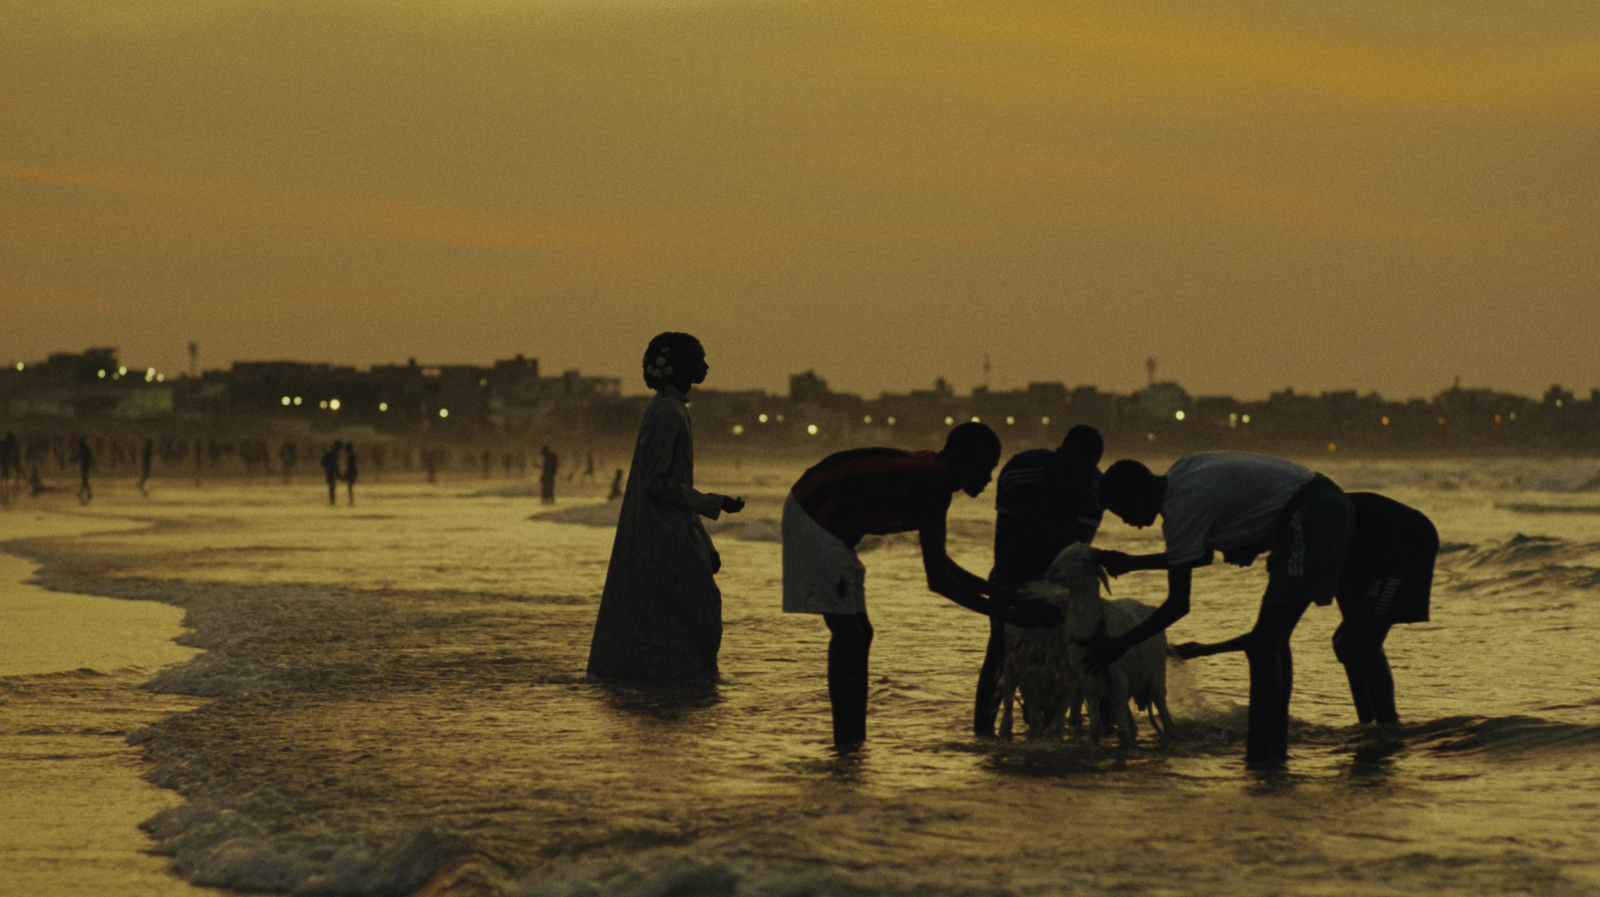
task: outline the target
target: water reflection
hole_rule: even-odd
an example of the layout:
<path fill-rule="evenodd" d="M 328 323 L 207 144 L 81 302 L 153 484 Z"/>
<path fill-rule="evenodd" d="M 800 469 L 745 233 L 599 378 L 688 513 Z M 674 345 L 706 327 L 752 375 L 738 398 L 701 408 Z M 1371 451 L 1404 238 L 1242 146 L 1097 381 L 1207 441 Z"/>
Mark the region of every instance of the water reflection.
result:
<path fill-rule="evenodd" d="M 719 685 L 713 682 L 639 683 L 590 678 L 586 681 L 605 705 L 616 712 L 646 717 L 659 721 L 675 723 L 690 721 L 699 713 L 717 706 L 724 700 Z"/>

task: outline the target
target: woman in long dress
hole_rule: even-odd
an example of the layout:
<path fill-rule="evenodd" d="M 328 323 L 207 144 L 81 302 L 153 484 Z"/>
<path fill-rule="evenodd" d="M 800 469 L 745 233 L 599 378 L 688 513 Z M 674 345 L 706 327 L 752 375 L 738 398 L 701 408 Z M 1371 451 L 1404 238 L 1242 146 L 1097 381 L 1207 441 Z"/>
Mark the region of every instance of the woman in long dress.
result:
<path fill-rule="evenodd" d="M 709 369 L 700 341 L 687 334 L 668 332 L 653 338 L 644 356 L 644 379 L 657 394 L 646 409 L 637 439 L 588 660 L 587 673 L 595 677 L 657 682 L 716 680 L 722 627 L 720 591 L 713 578 L 721 563 L 701 520 L 743 510 L 743 499 L 694 490 L 691 426 L 686 404 L 689 387 L 703 382 Z"/>

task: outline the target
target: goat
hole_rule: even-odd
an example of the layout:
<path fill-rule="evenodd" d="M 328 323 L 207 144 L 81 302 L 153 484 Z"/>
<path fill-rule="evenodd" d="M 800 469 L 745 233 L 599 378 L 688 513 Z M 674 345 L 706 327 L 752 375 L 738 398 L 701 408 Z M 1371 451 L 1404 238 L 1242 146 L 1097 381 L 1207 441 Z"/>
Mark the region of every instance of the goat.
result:
<path fill-rule="evenodd" d="M 997 687 L 1003 703 L 999 732 L 1002 737 L 1011 737 L 1013 727 L 1013 701 L 1020 695 L 1023 716 L 1029 738 L 1047 737 L 1060 738 L 1066 723 L 1079 724 L 1081 699 L 1077 670 L 1069 661 L 1067 647 L 1069 637 L 1068 622 L 1060 626 L 1027 628 L 1007 624 L 1005 628 L 1006 655 Z M 1044 579 L 1025 584 L 1019 591 L 1019 598 L 1045 600 L 1067 612 L 1068 591 Z"/>
<path fill-rule="evenodd" d="M 1081 666 L 1090 642 L 1098 636 L 1123 634 L 1154 612 L 1154 608 L 1132 599 L 1106 600 L 1100 594 L 1100 584 L 1110 585 L 1089 544 L 1073 543 L 1060 552 L 1045 575 L 1048 581 L 1069 593 L 1066 611 L 1067 645 L 1066 658 L 1088 709 L 1091 738 L 1097 743 L 1105 731 L 1107 710 L 1116 726 L 1122 746 L 1132 745 L 1136 735 L 1136 722 L 1127 705 L 1130 699 L 1149 714 L 1150 721 L 1164 742 L 1174 733 L 1166 702 L 1166 636 L 1160 633 L 1129 649 L 1117 662 L 1097 676 L 1081 675 Z"/>

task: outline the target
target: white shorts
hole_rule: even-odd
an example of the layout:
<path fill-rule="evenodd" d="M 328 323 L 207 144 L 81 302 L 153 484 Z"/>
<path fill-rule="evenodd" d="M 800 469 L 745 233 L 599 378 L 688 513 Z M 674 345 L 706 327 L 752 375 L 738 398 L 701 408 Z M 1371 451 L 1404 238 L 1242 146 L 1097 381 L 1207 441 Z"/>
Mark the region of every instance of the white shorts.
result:
<path fill-rule="evenodd" d="M 866 609 L 864 590 L 865 569 L 854 550 L 820 525 L 805 511 L 791 493 L 785 501 L 782 518 L 783 611 L 787 613 L 847 614 L 864 613 Z"/>

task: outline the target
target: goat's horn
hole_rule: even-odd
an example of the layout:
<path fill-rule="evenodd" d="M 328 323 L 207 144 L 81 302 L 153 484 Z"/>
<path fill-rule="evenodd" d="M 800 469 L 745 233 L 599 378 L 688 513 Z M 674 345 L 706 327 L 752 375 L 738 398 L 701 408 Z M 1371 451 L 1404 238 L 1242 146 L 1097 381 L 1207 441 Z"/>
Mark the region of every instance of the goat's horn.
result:
<path fill-rule="evenodd" d="M 1111 591 L 1111 585 L 1109 576 L 1105 568 L 1097 564 L 1096 568 L 1098 576 L 1108 595 Z"/>

